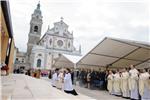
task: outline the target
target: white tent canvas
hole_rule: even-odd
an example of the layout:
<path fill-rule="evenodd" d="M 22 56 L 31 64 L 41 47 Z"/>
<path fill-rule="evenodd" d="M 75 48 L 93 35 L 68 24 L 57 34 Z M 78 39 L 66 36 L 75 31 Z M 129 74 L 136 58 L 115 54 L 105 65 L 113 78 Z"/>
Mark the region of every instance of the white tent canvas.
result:
<path fill-rule="evenodd" d="M 63 67 L 68 68 L 74 68 L 75 64 L 78 62 L 81 57 L 82 56 L 78 56 L 63 54 L 62 54 L 56 59 L 55 60 L 54 66 L 60 68 L 65 68 Z"/>
<path fill-rule="evenodd" d="M 147 62 L 149 65 L 150 61 L 150 43 L 144 43 L 135 41 L 127 40 L 116 39 L 114 38 L 106 37 L 96 46 L 90 51 L 82 58 L 77 62 L 77 65 L 78 67 L 83 66 L 93 66 L 110 67 L 125 67 L 130 65 L 131 64 L 138 66 L 142 64 L 143 63 Z"/>

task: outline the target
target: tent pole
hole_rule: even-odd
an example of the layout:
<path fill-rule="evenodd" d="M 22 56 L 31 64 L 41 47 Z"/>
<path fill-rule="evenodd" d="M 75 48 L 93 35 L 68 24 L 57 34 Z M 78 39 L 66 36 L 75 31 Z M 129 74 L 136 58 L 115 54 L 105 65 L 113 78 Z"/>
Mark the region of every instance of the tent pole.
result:
<path fill-rule="evenodd" d="M 77 66 L 75 62 L 74 65 L 74 83 L 73 81 L 74 85 L 76 85 L 77 77 Z"/>

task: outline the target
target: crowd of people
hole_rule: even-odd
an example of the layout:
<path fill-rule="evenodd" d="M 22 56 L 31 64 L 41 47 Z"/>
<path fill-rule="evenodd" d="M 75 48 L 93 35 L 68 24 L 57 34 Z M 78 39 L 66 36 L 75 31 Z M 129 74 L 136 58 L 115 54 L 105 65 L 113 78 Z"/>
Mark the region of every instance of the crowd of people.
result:
<path fill-rule="evenodd" d="M 130 67 L 119 69 L 113 70 L 109 70 L 101 71 L 103 70 L 96 71 L 83 69 L 77 72 L 77 76 L 79 83 L 80 86 L 83 86 L 92 89 L 95 87 L 97 88 L 104 89 L 108 90 L 111 95 L 121 96 L 125 98 L 129 98 L 135 100 L 140 100 L 138 99 L 145 100 L 150 100 L 150 69 L 136 69 L 132 64 Z"/>
<path fill-rule="evenodd" d="M 73 86 L 74 83 L 77 84 L 77 81 L 81 87 L 85 87 L 91 89 L 101 89 L 106 90 L 108 91 L 110 95 L 122 96 L 122 97 L 131 99 L 136 100 L 150 100 L 150 69 L 137 69 L 132 65 L 126 68 L 124 67 L 120 69 L 107 70 L 103 70 L 99 69 L 98 71 L 96 70 L 85 69 L 81 69 L 77 71 L 71 70 L 67 68 L 60 69 L 56 68 L 55 70 L 50 70 L 49 74 L 49 78 L 53 79 L 52 80 L 52 86 L 57 88 L 58 89 L 62 90 L 67 93 L 70 93 L 74 95 L 78 95 L 74 89 Z M 40 69 L 39 71 L 38 69 L 37 72 L 29 70 L 26 72 L 26 76 L 27 75 L 35 77 L 38 75 L 40 75 L 36 73 L 38 72 L 41 73 Z"/>
<path fill-rule="evenodd" d="M 86 87 L 92 89 L 96 87 L 97 89 L 99 87 L 101 89 L 106 89 L 107 87 L 107 82 L 106 84 L 107 80 L 106 78 L 108 74 L 107 71 L 99 70 L 99 71 L 87 69 L 82 69 L 78 71 L 77 72 L 77 80 L 79 81 L 79 85 L 83 87 Z"/>

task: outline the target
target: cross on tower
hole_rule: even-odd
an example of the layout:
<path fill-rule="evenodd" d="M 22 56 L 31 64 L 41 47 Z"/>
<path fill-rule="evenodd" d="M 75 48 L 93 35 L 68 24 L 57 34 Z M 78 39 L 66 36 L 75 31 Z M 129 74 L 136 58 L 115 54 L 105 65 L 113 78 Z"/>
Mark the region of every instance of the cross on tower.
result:
<path fill-rule="evenodd" d="M 63 19 L 65 18 L 61 17 L 61 21 L 65 20 Z"/>
<path fill-rule="evenodd" d="M 48 29 L 49 31 L 50 27 L 48 24 Z"/>

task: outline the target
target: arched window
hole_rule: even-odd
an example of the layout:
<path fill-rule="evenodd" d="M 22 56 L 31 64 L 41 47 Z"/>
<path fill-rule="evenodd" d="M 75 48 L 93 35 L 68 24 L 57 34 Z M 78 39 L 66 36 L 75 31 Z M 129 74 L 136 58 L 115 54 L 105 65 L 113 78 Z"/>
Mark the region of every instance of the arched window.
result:
<path fill-rule="evenodd" d="M 50 46 L 52 43 L 52 39 L 49 40 Z"/>
<path fill-rule="evenodd" d="M 70 49 L 70 43 L 69 41 L 68 46 Z"/>
<path fill-rule="evenodd" d="M 37 67 L 41 67 L 41 59 L 38 59 L 37 62 Z"/>
<path fill-rule="evenodd" d="M 38 26 L 34 26 L 34 32 L 38 32 Z"/>

